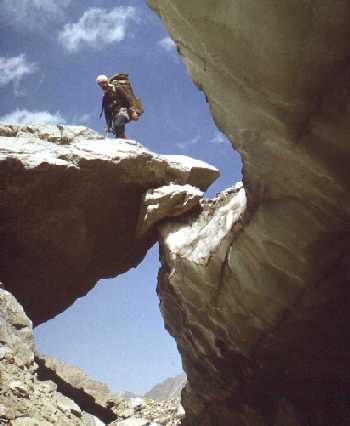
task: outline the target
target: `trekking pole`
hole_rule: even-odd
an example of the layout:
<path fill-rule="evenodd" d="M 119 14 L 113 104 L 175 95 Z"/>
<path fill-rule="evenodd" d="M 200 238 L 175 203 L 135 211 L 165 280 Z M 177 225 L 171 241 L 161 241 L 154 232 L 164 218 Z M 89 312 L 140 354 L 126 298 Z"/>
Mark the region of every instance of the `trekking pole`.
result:
<path fill-rule="evenodd" d="M 59 129 L 61 137 L 61 143 L 63 143 L 63 129 L 64 129 L 63 125 L 59 123 L 58 125 L 57 123 L 57 128 Z"/>

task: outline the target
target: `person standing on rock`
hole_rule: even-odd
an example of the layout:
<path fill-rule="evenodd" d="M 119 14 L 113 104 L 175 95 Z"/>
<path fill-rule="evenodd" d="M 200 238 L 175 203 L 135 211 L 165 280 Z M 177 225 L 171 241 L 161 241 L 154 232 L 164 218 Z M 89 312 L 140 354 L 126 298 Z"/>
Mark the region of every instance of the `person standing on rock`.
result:
<path fill-rule="evenodd" d="M 117 138 L 126 138 L 125 133 L 125 124 L 129 122 L 132 119 L 137 119 L 136 114 L 133 108 L 131 99 L 124 91 L 121 87 L 109 83 L 108 77 L 104 75 L 99 75 L 96 79 L 97 83 L 105 93 L 102 99 L 102 109 L 101 116 L 104 111 L 107 126 L 106 131 L 109 132 L 113 132 Z"/>

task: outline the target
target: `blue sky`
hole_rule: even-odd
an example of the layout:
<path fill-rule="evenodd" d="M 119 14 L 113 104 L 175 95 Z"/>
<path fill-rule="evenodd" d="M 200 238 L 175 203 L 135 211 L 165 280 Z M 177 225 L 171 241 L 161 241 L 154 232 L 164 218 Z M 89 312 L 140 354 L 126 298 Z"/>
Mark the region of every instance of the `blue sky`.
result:
<path fill-rule="evenodd" d="M 194 86 L 172 42 L 159 19 L 147 6 L 143 0 L 108 1 L 96 0 L 0 0 L 1 11 L 0 22 L 0 121 L 25 123 L 32 122 L 46 122 L 85 125 L 103 133 L 105 122 L 99 119 L 101 92 L 95 83 L 96 76 L 101 73 L 109 75 L 115 72 L 128 72 L 136 94 L 142 99 L 145 112 L 140 120 L 127 126 L 126 132 L 129 138 L 136 140 L 155 152 L 167 154 L 183 154 L 209 162 L 220 169 L 221 177 L 208 191 L 208 197 L 240 180 L 241 168 L 240 160 L 225 137 L 215 127 L 203 94 Z M 174 342 L 164 330 L 155 290 L 158 267 L 158 249 L 154 246 L 140 267 L 114 279 L 101 281 L 96 288 L 61 315 L 36 329 L 36 339 L 38 350 L 78 365 L 94 377 L 106 382 L 115 390 L 124 389 L 142 393 L 158 382 L 181 371 L 181 364 Z"/>

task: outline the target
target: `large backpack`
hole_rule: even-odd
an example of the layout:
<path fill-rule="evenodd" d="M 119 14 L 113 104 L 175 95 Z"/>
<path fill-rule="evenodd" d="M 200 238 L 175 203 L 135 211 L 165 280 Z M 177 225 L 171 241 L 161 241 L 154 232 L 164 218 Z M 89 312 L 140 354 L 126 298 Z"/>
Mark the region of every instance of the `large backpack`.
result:
<path fill-rule="evenodd" d="M 116 73 L 109 78 L 109 83 L 117 86 L 121 87 L 131 100 L 133 109 L 136 111 L 137 115 L 137 119 L 144 113 L 144 109 L 141 100 L 135 96 L 135 95 L 128 77 L 128 73 Z"/>

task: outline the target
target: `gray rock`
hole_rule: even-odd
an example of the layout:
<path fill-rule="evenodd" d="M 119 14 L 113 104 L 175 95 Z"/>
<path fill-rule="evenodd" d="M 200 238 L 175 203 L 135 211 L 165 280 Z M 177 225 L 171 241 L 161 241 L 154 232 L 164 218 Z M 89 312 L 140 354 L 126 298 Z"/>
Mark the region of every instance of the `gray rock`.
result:
<path fill-rule="evenodd" d="M 98 418 L 97 417 L 84 412 L 82 416 L 83 425 L 86 426 L 105 426 L 105 423 L 103 422 Z"/>
<path fill-rule="evenodd" d="M 181 374 L 175 377 L 169 378 L 160 383 L 156 385 L 148 392 L 143 396 L 146 398 L 152 399 L 156 401 L 165 401 L 178 398 L 179 400 L 181 397 L 181 392 L 185 385 L 187 381 L 187 377 L 185 373 L 181 373 Z M 179 413 L 185 414 L 184 412 L 182 413 L 182 406 Z"/>
<path fill-rule="evenodd" d="M 139 418 L 135 419 L 130 419 L 132 418 L 120 421 L 112 424 L 115 426 L 147 426 L 150 424 L 148 420 Z"/>
<path fill-rule="evenodd" d="M 7 289 L 15 295 L 36 325 L 58 314 L 93 287 L 98 279 L 117 275 L 138 264 L 143 258 L 147 250 L 156 240 L 156 230 L 151 231 L 142 239 L 136 237 L 137 222 L 142 199 L 147 190 L 163 186 L 172 182 L 199 185 L 204 189 L 218 176 L 218 171 L 213 167 L 186 157 L 168 159 L 153 153 L 134 141 L 105 139 L 94 131 L 78 126 L 63 126 L 63 132 L 67 139 L 62 142 L 60 129 L 53 125 L 24 126 L 0 124 L 0 174 L 2 197 L 0 215 L 4 218 L 0 226 L 0 238 L 5 249 L 0 259 L 1 278 Z M 32 297 L 32 288 L 36 288 L 36 298 Z"/>
<path fill-rule="evenodd" d="M 180 402 L 180 398 L 158 402 L 147 398 L 138 398 L 134 400 L 125 401 L 118 406 L 118 412 L 117 410 L 118 418 L 114 422 L 110 423 L 110 426 L 129 426 L 143 424 L 142 422 L 146 422 L 147 426 L 154 425 L 178 426 L 181 425 L 181 421 L 185 414 Z"/>
<path fill-rule="evenodd" d="M 13 394 L 20 398 L 29 398 L 30 392 L 33 389 L 30 389 L 29 385 L 24 383 L 19 380 L 13 380 L 15 381 L 11 381 L 8 385 L 9 389 L 11 390 Z"/>
<path fill-rule="evenodd" d="M 132 398 L 127 401 L 127 406 L 132 409 L 135 410 L 137 408 L 142 406 L 143 403 L 144 405 L 144 399 L 139 397 L 137 398 Z"/>
<path fill-rule="evenodd" d="M 9 358 L 13 358 L 13 353 L 11 349 L 7 347 L 0 347 L 0 361 L 4 359 L 4 358 L 9 359 Z"/>
<path fill-rule="evenodd" d="M 188 223 L 169 223 L 162 231 L 162 268 L 158 289 L 166 325 L 176 339 L 189 380 L 183 393 L 188 426 L 305 425 L 311 419 L 320 426 L 338 425 L 350 418 L 347 396 L 350 392 L 349 357 L 350 347 L 349 322 L 350 230 L 349 60 L 350 12 L 348 2 L 244 1 L 222 0 L 215 2 L 193 0 L 189 2 L 161 0 L 148 0 L 168 28 L 194 80 L 205 93 L 216 124 L 232 141 L 242 156 L 247 205 L 241 218 L 233 217 L 238 211 L 229 192 L 203 207 L 203 211 Z M 15 154 L 7 146 L 6 157 L 20 156 L 22 160 L 8 159 L 0 180 L 11 200 L 0 213 L 6 219 L 1 229 L 0 238 L 7 250 L 3 256 L 4 283 L 21 296 L 35 322 L 40 322 L 62 310 L 94 284 L 97 277 L 112 275 L 136 265 L 146 249 L 138 251 L 133 239 L 136 220 L 117 225 L 128 233 L 121 238 L 108 227 L 103 238 L 103 226 L 124 215 L 117 209 L 109 209 L 97 223 L 104 199 L 126 200 L 129 209 L 136 212 L 146 190 L 169 184 L 174 176 L 182 184 L 180 170 L 141 153 L 142 161 L 117 160 L 102 139 L 101 146 L 76 158 L 69 149 L 62 154 L 61 148 L 75 142 L 68 134 L 65 140 L 58 132 L 55 141 L 59 155 L 48 155 L 29 147 L 29 160 L 18 143 Z M 37 306 L 29 306 L 33 288 L 40 288 L 44 295 L 55 294 L 57 306 L 48 306 L 46 312 L 40 299 Z M 45 193 L 46 207 L 40 215 L 28 200 L 39 200 L 46 182 L 50 182 Z M 134 198 L 130 199 L 130 183 L 140 185 L 139 174 L 145 183 Z M 126 253 L 120 264 L 104 258 L 108 253 Z M 100 167 L 99 157 L 105 155 L 114 162 L 106 167 Z M 63 264 L 71 266 L 69 273 L 54 261 L 66 253 Z M 50 285 L 36 282 L 35 278 L 48 275 Z M 17 252 L 22 254 L 23 264 L 13 263 Z M 62 191 L 66 187 L 70 188 L 76 203 Z M 13 276 L 18 270 L 27 278 L 25 282 Z M 19 214 L 24 205 L 30 207 L 27 217 Z M 55 164 L 54 171 L 43 162 L 48 159 Z M 43 247 L 47 257 L 32 248 Z M 55 250 L 50 249 L 42 235 L 54 245 Z M 87 235 L 99 236 L 97 245 Z M 32 187 L 25 178 L 30 170 Z M 89 179 L 90 170 L 95 170 L 94 180 Z M 115 175 L 122 184 L 115 188 Z M 14 129 L 6 128 L 3 133 L 12 134 Z M 133 150 L 124 144 L 120 150 Z M 38 171 L 46 176 L 41 182 Z M 18 177 L 12 187 L 12 176 Z M 16 223 L 16 230 L 7 223 Z"/>
<path fill-rule="evenodd" d="M 96 380 L 91 379 L 84 371 L 77 367 L 70 364 L 42 354 L 36 353 L 35 358 L 38 365 L 38 378 L 45 380 L 49 379 L 55 382 L 59 391 L 64 392 L 66 396 L 72 399 L 86 412 L 98 415 L 98 418 L 106 423 L 113 421 L 116 417 L 117 408 L 121 400 L 120 396 L 111 392 L 107 385 Z M 47 381 L 44 383 L 53 383 Z"/>
<path fill-rule="evenodd" d="M 183 185 L 187 184 L 187 183 L 204 191 L 209 187 L 211 183 L 217 179 L 219 175 L 218 169 L 202 161 L 194 159 L 190 157 L 182 155 L 163 155 L 162 157 L 166 159 L 173 174 L 173 181 Z"/>
<path fill-rule="evenodd" d="M 143 237 L 157 223 L 166 218 L 179 216 L 191 211 L 194 207 L 198 206 L 203 195 L 203 192 L 196 188 L 190 185 L 169 185 L 147 191 L 142 200 L 136 233 L 139 238 Z"/>
<path fill-rule="evenodd" d="M 0 375 L 1 379 L 0 394 L 0 424 L 18 426 L 48 426 L 54 424 L 58 426 L 83 426 L 84 424 L 81 418 L 82 413 L 80 407 L 73 401 L 56 391 L 56 385 L 52 382 L 39 380 L 37 376 L 37 366 L 34 360 L 34 343 L 32 325 L 22 308 L 11 294 L 5 290 L 0 289 L 0 324 L 1 352 L 3 356 L 0 363 Z"/>
<path fill-rule="evenodd" d="M 57 405 L 60 410 L 64 413 L 68 415 L 71 413 L 75 415 L 76 416 L 81 417 L 81 410 L 80 408 L 75 402 L 68 398 L 62 395 L 58 398 Z"/>
<path fill-rule="evenodd" d="M 15 411 L 14 407 L 9 406 L 8 404 L 0 403 L 0 421 L 3 421 L 5 424 L 11 420 L 13 420 L 15 417 Z"/>
<path fill-rule="evenodd" d="M 349 27 L 350 11 L 348 2 L 297 2 L 288 0 L 278 3 L 268 0 L 251 2 L 224 0 L 214 2 L 194 0 L 190 2 L 161 0 L 148 0 L 169 31 L 194 81 L 204 92 L 217 127 L 227 135 L 242 156 L 244 181 L 248 202 L 240 233 L 232 232 L 234 239 L 225 252 L 221 244 L 209 252 L 196 243 L 197 253 L 191 255 L 189 246 L 180 254 L 187 260 L 174 259 L 166 249 L 162 262 L 186 282 L 186 288 L 161 281 L 162 307 L 167 325 L 176 339 L 189 380 L 183 397 L 187 416 L 186 425 L 241 425 L 274 424 L 280 391 L 277 384 L 282 383 L 284 396 L 299 415 L 299 423 L 303 424 L 314 418 L 320 425 L 341 424 L 350 416 L 349 407 L 341 396 L 350 391 L 349 386 L 345 392 L 342 383 L 350 383 L 347 371 L 350 335 L 343 327 L 349 322 L 349 257 L 350 188 L 349 101 Z M 284 410 L 278 421 L 288 425 L 292 410 Z M 215 258 L 223 265 L 220 274 L 211 266 Z M 203 263 L 197 264 L 202 251 Z"/>
<path fill-rule="evenodd" d="M 11 426 L 52 426 L 52 423 L 49 422 L 44 420 L 38 420 L 28 417 L 20 417 L 12 421 Z"/>

